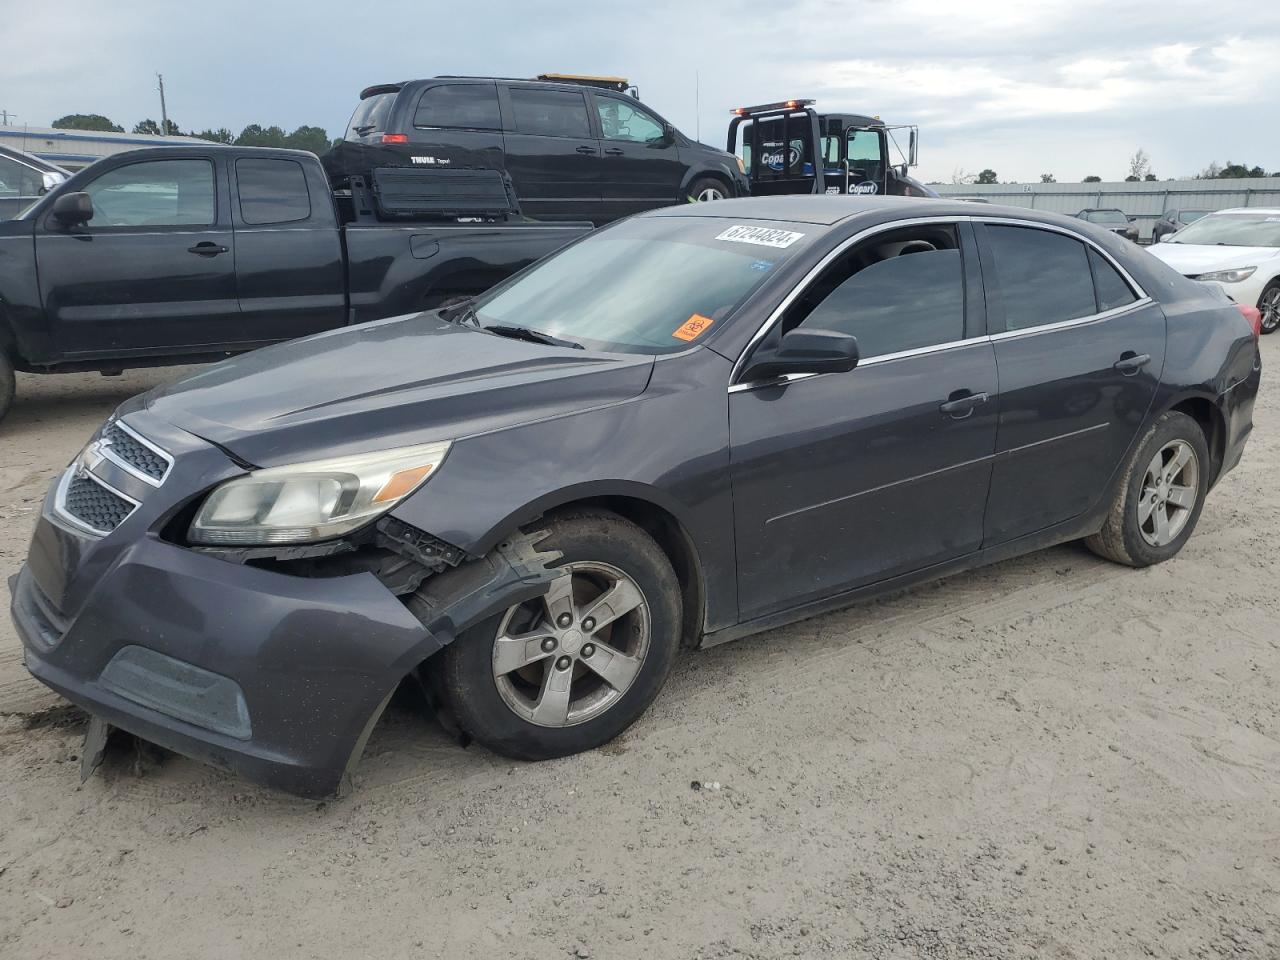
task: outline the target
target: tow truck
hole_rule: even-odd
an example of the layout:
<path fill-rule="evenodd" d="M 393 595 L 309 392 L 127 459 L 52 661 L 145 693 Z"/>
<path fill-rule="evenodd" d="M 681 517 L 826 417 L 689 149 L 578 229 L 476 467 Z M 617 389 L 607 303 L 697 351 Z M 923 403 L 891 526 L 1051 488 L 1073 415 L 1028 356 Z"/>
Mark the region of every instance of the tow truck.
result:
<path fill-rule="evenodd" d="M 885 124 L 879 117 L 848 113 L 818 113 L 813 99 L 794 99 L 732 109 L 726 148 L 739 157 L 754 195 L 805 194 L 881 194 L 937 198 L 937 193 L 907 173 L 917 162 L 918 126 Z M 903 152 L 894 135 L 905 131 L 908 147 Z M 897 165 L 889 163 L 891 143 L 901 159 Z"/>

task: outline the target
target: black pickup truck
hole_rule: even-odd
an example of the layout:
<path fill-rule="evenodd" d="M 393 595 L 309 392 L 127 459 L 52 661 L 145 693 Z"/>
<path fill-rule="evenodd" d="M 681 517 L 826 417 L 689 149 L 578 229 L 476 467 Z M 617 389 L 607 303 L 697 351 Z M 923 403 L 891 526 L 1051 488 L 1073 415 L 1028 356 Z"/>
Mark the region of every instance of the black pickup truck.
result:
<path fill-rule="evenodd" d="M 207 361 L 332 328 L 431 308 L 482 290 L 592 229 L 589 223 L 545 223 L 522 218 L 511 187 L 495 171 L 375 171 L 373 181 L 336 197 L 317 157 L 305 152 L 209 145 L 131 150 L 99 161 L 50 191 L 15 219 L 0 222 L 0 418 L 12 403 L 15 370 L 42 373 L 94 370 L 109 374 L 136 367 Z"/>

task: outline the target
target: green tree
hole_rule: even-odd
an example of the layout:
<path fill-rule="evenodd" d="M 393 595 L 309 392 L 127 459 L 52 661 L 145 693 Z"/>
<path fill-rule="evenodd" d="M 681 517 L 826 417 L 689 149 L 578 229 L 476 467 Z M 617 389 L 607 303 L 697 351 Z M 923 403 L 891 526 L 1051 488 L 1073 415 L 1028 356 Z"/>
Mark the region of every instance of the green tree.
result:
<path fill-rule="evenodd" d="M 283 129 L 275 125 L 265 128 L 258 124 L 250 124 L 244 128 L 235 140 L 235 144 L 241 146 L 270 147 L 279 148 L 287 146 L 286 141 L 287 137 Z"/>
<path fill-rule="evenodd" d="M 304 150 L 319 155 L 325 153 L 330 147 L 330 140 L 326 131 L 320 127 L 303 125 L 297 128 L 288 136 L 285 145 L 292 149 Z"/>
<path fill-rule="evenodd" d="M 196 133 L 194 131 L 191 135 L 200 139 L 223 144 L 233 144 L 236 136 L 228 129 L 224 127 L 216 129 L 206 129 Z"/>
<path fill-rule="evenodd" d="M 1101 177 L 1096 175 L 1089 175 L 1083 178 L 1082 182 L 1087 183 L 1098 183 L 1102 182 Z"/>
<path fill-rule="evenodd" d="M 132 130 L 133 134 L 155 135 L 159 135 L 161 131 L 158 123 L 150 118 L 142 120 L 134 126 Z"/>
<path fill-rule="evenodd" d="M 124 133 L 124 128 L 114 123 L 105 116 L 97 114 L 70 114 L 59 118 L 52 123 L 52 127 L 56 129 L 65 129 Z"/>
<path fill-rule="evenodd" d="M 1057 183 L 1056 179 L 1052 173 L 1042 173 L 1040 176 L 1040 183 Z"/>
<path fill-rule="evenodd" d="M 1158 177 L 1153 173 L 1148 173 L 1143 177 L 1144 181 L 1153 182 L 1158 180 Z"/>
<path fill-rule="evenodd" d="M 1124 178 L 1126 182 L 1138 182 L 1140 178 L 1134 174 L 1130 174 Z"/>
<path fill-rule="evenodd" d="M 998 178 L 997 173 L 993 170 L 988 168 L 983 170 L 978 174 L 975 182 L 978 184 L 994 184 L 998 183 Z"/>

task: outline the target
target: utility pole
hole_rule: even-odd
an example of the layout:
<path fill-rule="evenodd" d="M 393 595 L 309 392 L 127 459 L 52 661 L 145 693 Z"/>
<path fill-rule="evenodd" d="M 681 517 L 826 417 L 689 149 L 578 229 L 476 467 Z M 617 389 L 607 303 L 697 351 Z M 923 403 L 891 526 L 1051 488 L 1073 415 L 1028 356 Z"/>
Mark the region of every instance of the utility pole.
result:
<path fill-rule="evenodd" d="M 10 126 L 13 119 L 17 119 L 17 116 L 5 110 L 0 110 L 0 125 L 5 126 Z"/>
<path fill-rule="evenodd" d="M 157 72 L 158 86 L 160 101 L 162 118 L 161 129 L 161 134 L 167 134 L 168 130 L 168 123 L 163 80 L 163 75 Z"/>
<path fill-rule="evenodd" d="M 696 128 L 695 139 L 700 142 L 700 72 L 695 70 L 695 100 L 696 122 Z"/>

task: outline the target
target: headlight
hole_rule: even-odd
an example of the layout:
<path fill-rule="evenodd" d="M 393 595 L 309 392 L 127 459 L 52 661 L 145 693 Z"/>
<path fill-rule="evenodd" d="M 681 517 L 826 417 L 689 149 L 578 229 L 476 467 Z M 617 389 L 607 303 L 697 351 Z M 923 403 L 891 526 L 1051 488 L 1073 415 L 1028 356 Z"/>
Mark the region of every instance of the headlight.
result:
<path fill-rule="evenodd" d="M 222 484 L 207 497 L 190 526 L 189 539 L 196 543 L 220 545 L 285 544 L 306 543 L 344 535 L 385 512 L 424 483 L 439 466 L 451 445 L 447 441 L 265 469 Z"/>
<path fill-rule="evenodd" d="M 1253 275 L 1256 270 L 1256 266 L 1248 266 L 1240 268 L 1216 271 L 1197 275 L 1195 279 L 1203 281 L 1215 281 L 1232 283 L 1242 281 Z"/>

